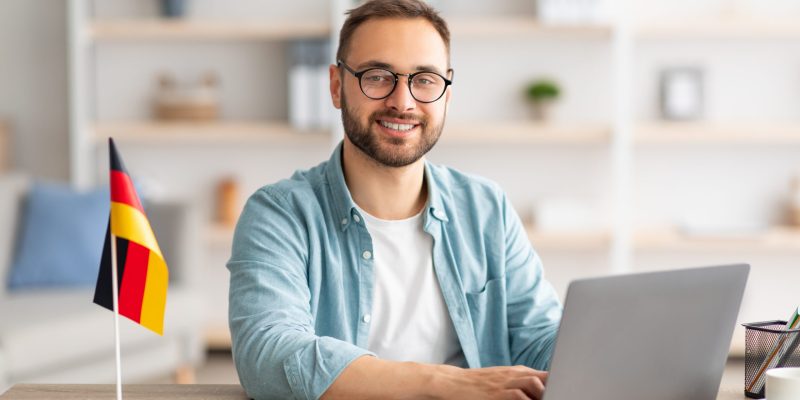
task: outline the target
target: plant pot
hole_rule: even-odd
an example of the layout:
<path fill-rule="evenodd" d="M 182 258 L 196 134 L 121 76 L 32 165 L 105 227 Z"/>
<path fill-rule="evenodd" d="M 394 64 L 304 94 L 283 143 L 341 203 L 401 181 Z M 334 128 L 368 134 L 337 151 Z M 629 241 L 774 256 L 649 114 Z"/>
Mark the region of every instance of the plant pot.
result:
<path fill-rule="evenodd" d="M 186 11 L 186 0 L 160 0 L 161 9 L 161 13 L 163 17 L 170 18 L 181 18 L 185 15 Z"/>
<path fill-rule="evenodd" d="M 536 101 L 531 103 L 530 109 L 532 118 L 537 121 L 542 122 L 547 122 L 552 120 L 554 112 L 555 105 L 555 101 Z"/>

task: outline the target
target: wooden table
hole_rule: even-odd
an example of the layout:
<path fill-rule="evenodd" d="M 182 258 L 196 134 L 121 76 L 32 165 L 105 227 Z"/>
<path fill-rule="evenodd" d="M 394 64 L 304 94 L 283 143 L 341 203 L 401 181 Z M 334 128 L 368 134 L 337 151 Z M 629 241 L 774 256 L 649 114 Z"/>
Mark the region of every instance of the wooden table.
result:
<path fill-rule="evenodd" d="M 202 399 L 217 400 L 243 400 L 248 398 L 239 384 L 176 385 L 172 384 L 153 385 L 149 384 L 131 384 L 123 386 L 123 398 L 131 400 L 153 400 L 157 399 L 196 400 Z M 74 385 L 62 384 L 54 385 L 32 384 L 17 384 L 5 393 L 0 395 L 0 400 L 35 399 L 47 399 L 54 398 L 72 400 L 93 400 L 97 399 L 110 400 L 115 399 L 116 386 L 112 384 L 88 385 Z M 729 359 L 724 371 L 717 400 L 742 400 L 747 398 L 743 395 L 744 378 L 744 361 L 740 359 Z"/>
<path fill-rule="evenodd" d="M 248 399 L 241 386 L 228 384 L 184 385 L 173 384 L 143 385 L 132 384 L 123 386 L 123 399 L 136 400 L 172 399 L 177 400 L 198 400 L 202 399 L 215 400 L 244 400 Z M 116 398 L 116 384 L 17 384 L 0 396 L 1 400 L 34 400 L 50 399 L 85 400 L 112 400 Z"/>
<path fill-rule="evenodd" d="M 215 400 L 243 400 L 248 399 L 243 389 L 238 385 L 219 385 L 215 384 L 199 385 L 179 385 L 173 384 L 151 385 L 134 385 L 123 385 L 123 399 L 138 400 L 172 399 L 177 400 L 198 400 L 202 399 Z M 111 400 L 115 399 L 116 391 L 115 385 L 103 384 L 96 385 L 86 384 L 60 384 L 56 385 L 34 384 L 18 384 L 0 396 L 1 400 L 38 400 L 54 398 L 72 400 Z M 738 400 L 745 399 L 741 387 L 723 386 L 720 391 L 717 400 Z"/>

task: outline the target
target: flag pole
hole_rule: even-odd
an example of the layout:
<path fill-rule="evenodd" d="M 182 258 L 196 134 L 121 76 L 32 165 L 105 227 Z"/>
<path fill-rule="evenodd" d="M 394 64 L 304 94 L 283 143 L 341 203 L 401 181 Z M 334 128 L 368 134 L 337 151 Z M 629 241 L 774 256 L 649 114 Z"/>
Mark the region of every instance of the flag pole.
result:
<path fill-rule="evenodd" d="M 122 400 L 121 377 L 121 366 L 120 345 L 119 322 L 118 277 L 116 242 L 116 236 L 112 233 L 110 233 L 111 248 L 112 292 L 114 313 L 115 335 L 115 347 L 116 369 L 116 394 L 117 400 Z"/>

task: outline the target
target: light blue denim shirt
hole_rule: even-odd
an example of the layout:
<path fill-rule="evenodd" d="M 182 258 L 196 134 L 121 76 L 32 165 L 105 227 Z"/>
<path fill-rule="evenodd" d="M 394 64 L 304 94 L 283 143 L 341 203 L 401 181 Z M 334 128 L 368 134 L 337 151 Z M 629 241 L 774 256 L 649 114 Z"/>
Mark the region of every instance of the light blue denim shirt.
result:
<path fill-rule="evenodd" d="M 249 198 L 235 230 L 231 259 L 227 265 L 230 272 L 230 294 L 229 317 L 235 363 L 244 389 L 253 398 L 319 398 L 350 362 L 363 355 L 375 355 L 366 350 L 373 297 L 373 243 L 344 181 L 341 160 L 342 147 L 340 143 L 329 160 L 307 171 L 298 171 L 289 179 L 261 188 Z M 544 279 L 541 261 L 530 245 L 519 218 L 497 184 L 426 162 L 424 171 L 429 196 L 424 212 L 424 230 L 433 237 L 433 266 L 469 368 L 520 364 L 542 370 L 548 368 L 562 309 L 553 287 Z"/>

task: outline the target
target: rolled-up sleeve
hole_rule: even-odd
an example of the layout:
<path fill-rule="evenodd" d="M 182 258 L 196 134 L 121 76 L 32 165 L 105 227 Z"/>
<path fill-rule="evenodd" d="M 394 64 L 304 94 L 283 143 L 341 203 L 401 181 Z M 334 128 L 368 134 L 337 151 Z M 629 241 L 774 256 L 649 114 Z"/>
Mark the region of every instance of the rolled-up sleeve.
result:
<path fill-rule="evenodd" d="M 505 242 L 508 327 L 510 340 L 511 363 L 524 365 L 540 370 L 548 370 L 562 312 L 562 307 L 553 286 L 545 279 L 541 260 L 533 249 L 520 220 L 507 198 L 503 195 L 503 218 L 505 226 Z"/>
<path fill-rule="evenodd" d="M 233 356 L 241 383 L 248 395 L 256 399 L 281 398 L 315 399 L 321 396 L 350 362 L 363 355 L 372 353 L 342 340 L 315 335 L 313 318 L 310 309 L 310 292 L 307 279 L 308 245 L 308 234 L 299 222 L 297 211 L 280 191 L 266 186 L 250 197 L 241 215 L 235 232 L 231 258 L 226 265 L 230 272 L 229 315 Z"/>

